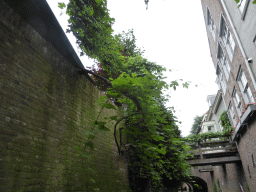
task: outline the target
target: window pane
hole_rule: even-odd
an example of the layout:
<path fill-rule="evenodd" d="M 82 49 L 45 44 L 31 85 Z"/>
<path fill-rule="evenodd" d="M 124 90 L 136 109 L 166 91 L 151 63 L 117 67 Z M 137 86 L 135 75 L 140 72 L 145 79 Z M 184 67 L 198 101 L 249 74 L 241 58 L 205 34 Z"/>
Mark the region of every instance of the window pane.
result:
<path fill-rule="evenodd" d="M 209 9 L 207 7 L 208 20 L 208 25 L 211 25 L 211 21 L 212 21 L 211 15 Z"/>
<path fill-rule="evenodd" d="M 224 79 L 223 79 L 221 83 L 224 93 L 225 93 L 226 89 L 226 83 Z"/>
<path fill-rule="evenodd" d="M 227 27 L 224 20 L 223 21 L 223 37 L 226 41 L 228 34 L 228 32 Z"/>
<path fill-rule="evenodd" d="M 239 9 L 242 13 L 245 7 L 246 1 L 247 0 L 240 0 L 239 5 Z"/>
<path fill-rule="evenodd" d="M 236 121 L 235 115 L 232 104 L 231 103 L 230 101 L 229 110 L 231 115 L 231 119 L 232 119 L 234 125 L 235 125 L 235 121 Z"/>
<path fill-rule="evenodd" d="M 231 50 L 232 48 L 232 52 L 234 52 L 235 46 L 235 42 L 233 38 L 232 34 L 230 34 L 229 38 L 230 46 Z"/>
<path fill-rule="evenodd" d="M 224 60 L 223 67 L 226 78 L 227 82 L 229 77 L 230 71 L 230 67 L 228 62 L 225 56 Z"/>
<path fill-rule="evenodd" d="M 224 63 L 227 69 L 228 73 L 229 75 L 230 73 L 230 68 L 229 63 L 226 58 L 225 59 Z"/>
<path fill-rule="evenodd" d="M 238 107 L 240 106 L 239 103 L 240 105 L 240 100 L 238 95 L 236 89 L 234 88 L 232 96 L 235 104 L 237 108 Z"/>
<path fill-rule="evenodd" d="M 235 95 L 238 105 L 240 102 L 240 100 L 238 95 L 236 91 L 236 94 Z"/>
<path fill-rule="evenodd" d="M 224 60 L 225 56 L 223 51 L 220 45 L 219 48 L 219 59 L 222 66 L 224 64 Z"/>
<path fill-rule="evenodd" d="M 208 22 L 209 29 L 212 34 L 212 35 L 215 41 L 215 30 L 216 26 L 215 28 L 214 22 L 211 16 L 209 9 L 207 8 Z"/>
<path fill-rule="evenodd" d="M 247 84 L 247 80 L 243 71 L 240 73 L 242 73 L 241 76 L 241 80 L 243 88 L 245 88 Z"/>
<path fill-rule="evenodd" d="M 247 90 L 247 92 L 249 103 L 255 103 L 252 93 L 250 89 L 250 87 L 248 87 Z"/>

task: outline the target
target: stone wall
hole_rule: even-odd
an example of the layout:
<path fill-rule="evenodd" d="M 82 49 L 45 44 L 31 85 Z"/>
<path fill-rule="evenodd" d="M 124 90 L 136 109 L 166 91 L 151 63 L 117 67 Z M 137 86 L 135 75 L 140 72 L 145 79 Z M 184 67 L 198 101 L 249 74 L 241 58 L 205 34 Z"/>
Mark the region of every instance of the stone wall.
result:
<path fill-rule="evenodd" d="M 191 169 L 194 176 L 197 176 L 201 178 L 205 181 L 207 182 L 207 184 L 209 192 L 215 192 L 214 188 L 215 189 L 220 189 L 224 192 L 241 192 L 241 188 L 240 185 L 243 187 L 244 191 L 248 192 L 248 185 L 246 181 L 245 175 L 241 162 L 239 163 L 233 163 L 222 165 L 216 166 L 212 166 L 211 169 L 214 171 L 210 172 L 200 172 L 199 170 L 205 169 L 209 169 L 210 167 L 210 166 L 199 166 Z"/>
<path fill-rule="evenodd" d="M 95 148 L 91 158 L 78 156 L 84 147 L 84 143 L 87 139 L 84 131 L 92 131 L 91 121 L 96 120 L 101 108 L 96 101 L 101 97 L 102 93 L 87 80 L 84 76 L 79 74 L 77 69 L 70 63 L 48 42 L 7 5 L 4 1 L 0 1 L 0 91 L 0 138 L 0 174 L 0 191 L 94 191 L 93 188 L 98 188 L 104 192 L 130 192 L 127 171 L 127 160 L 118 155 L 113 135 L 113 122 L 108 123 L 111 132 L 99 133 L 94 141 Z M 99 116 L 99 121 L 112 114 L 116 115 L 117 111 L 104 109 Z"/>

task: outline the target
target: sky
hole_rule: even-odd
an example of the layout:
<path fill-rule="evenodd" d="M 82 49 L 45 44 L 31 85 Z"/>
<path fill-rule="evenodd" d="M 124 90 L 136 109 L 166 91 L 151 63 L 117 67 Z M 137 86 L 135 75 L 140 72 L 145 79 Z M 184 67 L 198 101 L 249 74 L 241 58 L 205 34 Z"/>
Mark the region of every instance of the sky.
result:
<path fill-rule="evenodd" d="M 166 82 L 170 82 L 174 80 L 183 79 L 181 82 L 191 81 L 190 85 L 188 89 L 179 86 L 176 91 L 171 90 L 171 97 L 165 106 L 170 107 L 174 107 L 175 111 L 174 114 L 181 123 L 179 126 L 183 136 L 187 136 L 191 129 L 194 117 L 206 113 L 209 107 L 206 101 L 208 95 L 217 94 L 218 87 L 215 82 L 216 76 L 210 53 L 205 24 L 202 10 L 201 1 L 197 1 L 185 0 L 181 1 L 165 0 L 150 0 L 147 11 L 144 0 L 108 0 L 107 5 L 110 12 L 110 16 L 115 19 L 115 24 L 112 26 L 115 34 L 126 32 L 130 29 L 133 29 L 137 42 L 137 47 L 142 47 L 145 51 L 143 56 L 149 60 L 172 70 L 163 74 L 167 77 Z M 46 0 L 65 32 L 68 27 L 68 17 L 63 10 L 58 9 L 58 2 L 68 3 L 69 0 Z M 80 56 L 75 37 L 70 33 L 66 34 L 78 56 Z M 90 67 L 94 61 L 85 56 L 79 58 L 84 66 Z"/>

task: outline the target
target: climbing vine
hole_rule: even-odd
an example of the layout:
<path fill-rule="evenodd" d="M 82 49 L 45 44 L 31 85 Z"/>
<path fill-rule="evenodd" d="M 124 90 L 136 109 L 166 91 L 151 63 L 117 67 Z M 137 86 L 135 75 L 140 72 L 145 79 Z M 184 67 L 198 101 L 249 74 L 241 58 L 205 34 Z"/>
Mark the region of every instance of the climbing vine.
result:
<path fill-rule="evenodd" d="M 223 128 L 223 133 L 227 134 L 231 134 L 232 130 L 233 132 L 233 127 L 231 125 L 228 115 L 227 111 L 223 111 L 220 116 L 220 123 Z"/>
<path fill-rule="evenodd" d="M 232 128 L 227 112 L 228 111 L 223 111 L 220 116 L 220 123 L 223 128 L 222 132 L 208 132 L 196 135 L 192 134 L 186 137 L 183 137 L 182 140 L 188 143 L 192 143 L 205 142 L 210 139 L 213 138 L 228 139 L 226 138 L 230 137 L 233 130 L 233 126 Z"/>
<path fill-rule="evenodd" d="M 129 172 L 133 175 L 130 178 L 133 191 L 140 191 L 150 182 L 154 191 L 158 191 L 163 184 L 165 180 L 179 181 L 189 175 L 190 166 L 185 160 L 188 155 L 189 148 L 181 139 L 180 132 L 177 125 L 178 121 L 170 108 L 165 107 L 165 103 L 170 97 L 163 95 L 163 91 L 172 88 L 175 90 L 179 83 L 176 79 L 166 84 L 163 74 L 167 69 L 150 61 L 143 57 L 143 52 L 136 45 L 136 40 L 132 30 L 127 33 L 119 34 L 114 36 L 111 26 L 114 22 L 114 18 L 110 18 L 108 10 L 106 7 L 106 0 L 70 0 L 69 4 L 59 3 L 60 8 L 68 7 L 66 13 L 70 16 L 68 32 L 72 32 L 77 39 L 77 43 L 81 49 L 81 54 L 85 53 L 92 58 L 96 58 L 99 69 L 89 70 L 83 68 L 79 69 L 79 73 L 85 75 L 93 83 L 107 95 L 102 97 L 100 104 L 103 108 L 119 110 L 123 117 L 111 116 L 104 121 L 100 122 L 96 120 L 92 123 L 100 130 L 108 131 L 107 121 L 116 121 L 114 128 L 114 138 L 120 155 L 128 154 L 129 160 Z M 117 128 L 123 123 L 122 131 L 127 137 L 127 142 L 123 143 L 117 139 Z M 94 139 L 95 132 L 87 132 L 88 138 Z M 93 143 L 89 140 L 86 144 L 89 148 L 93 149 Z M 137 183 L 136 179 L 144 179 L 145 183 Z M 188 87 L 188 83 L 184 82 L 182 87 Z"/>
<path fill-rule="evenodd" d="M 192 143 L 205 142 L 210 139 L 214 138 L 227 139 L 230 137 L 230 132 L 229 134 L 224 132 L 220 133 L 221 132 L 207 132 L 205 133 L 204 133 L 196 135 L 190 135 L 186 137 L 183 137 L 182 140 L 188 143 Z"/>
<path fill-rule="evenodd" d="M 216 192 L 222 192 L 220 185 L 220 182 L 218 178 L 214 181 L 213 187 L 213 191 Z"/>

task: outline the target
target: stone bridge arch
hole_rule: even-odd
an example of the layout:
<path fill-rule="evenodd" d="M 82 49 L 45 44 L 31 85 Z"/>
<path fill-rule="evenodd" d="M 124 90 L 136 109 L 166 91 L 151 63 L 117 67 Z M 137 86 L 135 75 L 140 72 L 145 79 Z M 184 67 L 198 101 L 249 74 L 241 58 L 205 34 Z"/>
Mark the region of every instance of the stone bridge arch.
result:
<path fill-rule="evenodd" d="M 187 184 L 187 190 L 188 188 L 187 192 L 208 192 L 208 187 L 206 181 L 205 181 L 201 178 L 196 176 L 192 176 L 186 181 L 183 182 L 186 184 Z M 181 191 L 180 189 L 179 191 Z"/>

